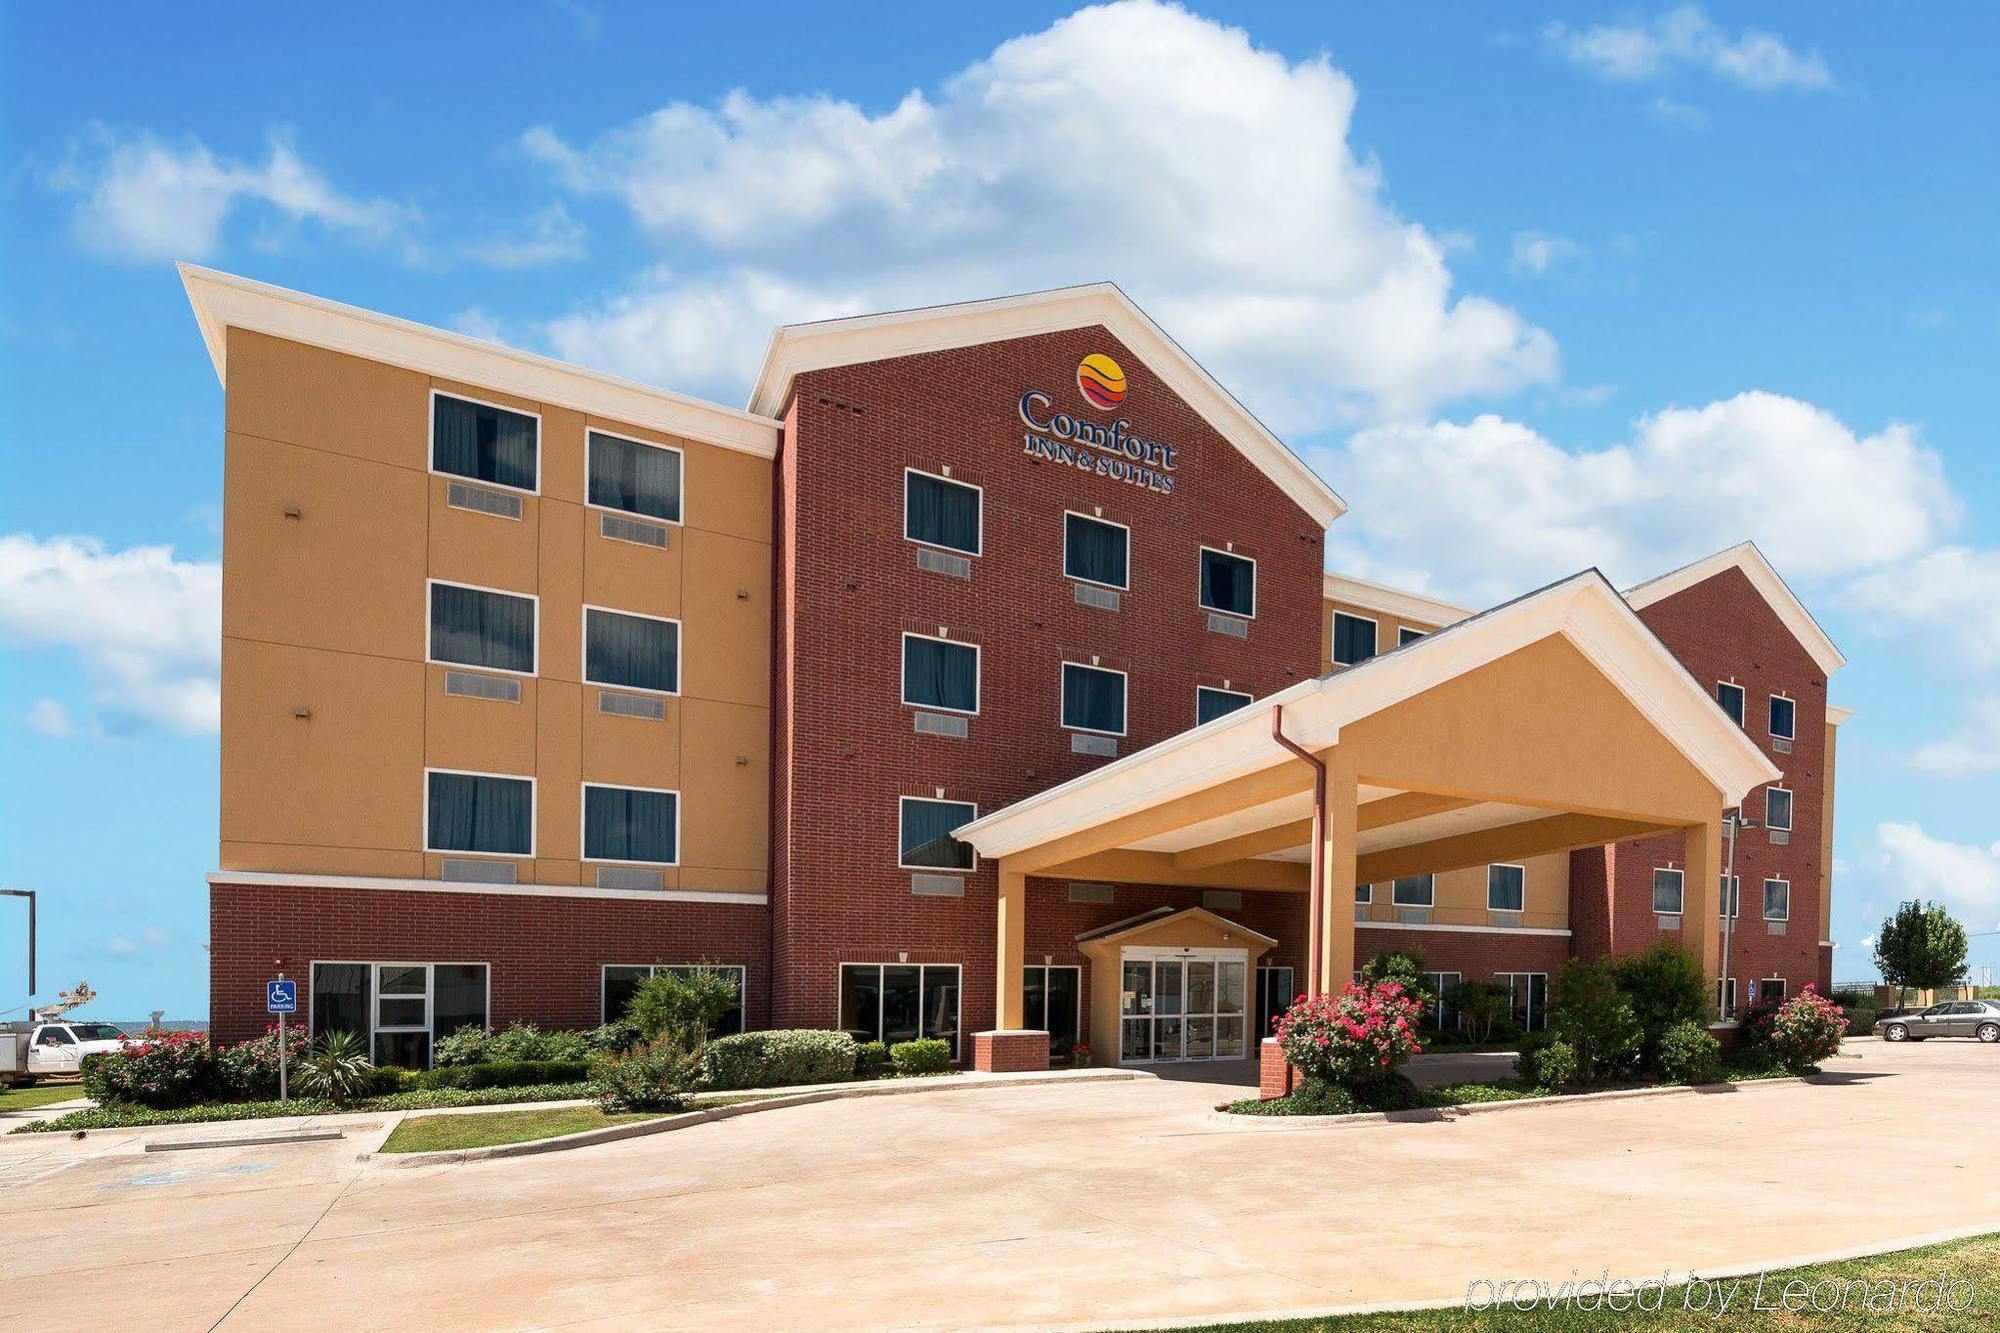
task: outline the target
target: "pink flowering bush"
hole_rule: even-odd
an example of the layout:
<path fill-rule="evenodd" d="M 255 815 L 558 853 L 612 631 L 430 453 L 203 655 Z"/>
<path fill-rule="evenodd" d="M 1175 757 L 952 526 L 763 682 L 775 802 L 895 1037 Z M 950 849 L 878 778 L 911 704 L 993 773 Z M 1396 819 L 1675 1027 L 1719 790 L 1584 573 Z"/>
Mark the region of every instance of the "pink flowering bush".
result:
<path fill-rule="evenodd" d="M 1349 984 L 1335 995 L 1301 996 L 1277 1022 L 1275 1035 L 1286 1059 L 1308 1077 L 1351 1090 L 1388 1082 L 1411 1055 L 1421 1053 L 1417 1032 L 1422 1010 L 1398 982 L 1365 982 Z"/>
<path fill-rule="evenodd" d="M 273 1100 L 279 1091 L 279 1048 L 277 1027 L 272 1023 L 263 1036 L 226 1049 L 220 1055 L 218 1065 L 222 1090 L 232 1096 L 250 1100 Z M 285 1040 L 289 1070 L 295 1074 L 311 1049 L 312 1037 L 305 1024 L 287 1024 Z"/>
<path fill-rule="evenodd" d="M 1771 1050 L 1785 1069 L 1794 1074 L 1810 1071 L 1838 1052 L 1840 1040 L 1847 1027 L 1846 1015 L 1837 1003 L 1817 993 L 1815 987 L 1808 983 L 1799 994 L 1783 1003 L 1771 1019 L 1768 1039 Z"/>
<path fill-rule="evenodd" d="M 191 1105 L 213 1092 L 217 1076 L 216 1054 L 204 1033 L 179 1031 L 155 1034 L 127 1042 L 117 1051 L 87 1058 L 82 1075 L 86 1093 L 101 1104 L 117 1102 L 170 1110 Z"/>

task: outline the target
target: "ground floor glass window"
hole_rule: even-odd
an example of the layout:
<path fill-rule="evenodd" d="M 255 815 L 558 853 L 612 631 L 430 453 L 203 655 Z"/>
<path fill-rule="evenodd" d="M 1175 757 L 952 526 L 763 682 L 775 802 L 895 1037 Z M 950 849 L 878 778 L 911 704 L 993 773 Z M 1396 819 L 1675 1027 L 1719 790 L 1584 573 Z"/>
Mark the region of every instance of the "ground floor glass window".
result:
<path fill-rule="evenodd" d="M 1257 974 L 1257 1034 L 1259 1039 L 1274 1036 L 1276 1022 L 1289 1008 L 1295 996 L 1293 967 L 1285 966 L 1259 967 Z"/>
<path fill-rule="evenodd" d="M 959 1014 L 960 966 L 953 964 L 844 964 L 840 974 L 840 1024 L 857 1042 L 878 1041 L 891 1045 L 924 1037 L 947 1041 L 954 1061 L 959 1058 Z"/>
<path fill-rule="evenodd" d="M 1079 1038 L 1080 966 L 1035 965 L 1024 968 L 1024 1028 L 1049 1032 L 1051 1057 L 1065 1059 L 1070 1056 Z"/>
<path fill-rule="evenodd" d="M 1447 1030 L 1457 1027 L 1459 1018 L 1456 992 L 1462 980 L 1461 972 L 1424 972 L 1424 979 L 1434 998 L 1426 1008 L 1424 1020 L 1427 1024 L 1440 1030 Z"/>
<path fill-rule="evenodd" d="M 1507 986 L 1510 992 L 1510 1005 L 1514 1024 L 1523 1032 L 1543 1030 L 1548 1024 L 1548 975 L 1538 973 L 1495 973 L 1495 983 Z"/>
<path fill-rule="evenodd" d="M 334 1031 L 348 1031 L 362 1040 L 375 1064 L 419 1068 L 430 1066 L 433 1042 L 465 1026 L 485 1028 L 489 1025 L 489 967 L 485 964 L 324 962 L 311 965 L 309 1022 L 315 1039 Z"/>
<path fill-rule="evenodd" d="M 1127 956 L 1121 960 L 1121 1011 L 1120 1058 L 1123 1063 L 1243 1058 L 1247 1055 L 1248 981 L 1245 960 L 1175 956 L 1155 958 Z"/>

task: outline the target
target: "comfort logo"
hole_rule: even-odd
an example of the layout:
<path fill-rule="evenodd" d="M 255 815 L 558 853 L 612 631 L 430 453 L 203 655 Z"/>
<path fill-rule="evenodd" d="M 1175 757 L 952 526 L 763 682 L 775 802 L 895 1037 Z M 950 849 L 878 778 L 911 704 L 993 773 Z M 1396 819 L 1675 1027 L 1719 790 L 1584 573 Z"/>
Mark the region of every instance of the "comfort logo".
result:
<path fill-rule="evenodd" d="M 1120 405 L 1126 396 L 1127 382 L 1123 371 L 1116 361 L 1103 354 L 1090 354 L 1080 362 L 1077 371 L 1078 388 L 1086 401 L 1099 409 L 1112 409 Z"/>

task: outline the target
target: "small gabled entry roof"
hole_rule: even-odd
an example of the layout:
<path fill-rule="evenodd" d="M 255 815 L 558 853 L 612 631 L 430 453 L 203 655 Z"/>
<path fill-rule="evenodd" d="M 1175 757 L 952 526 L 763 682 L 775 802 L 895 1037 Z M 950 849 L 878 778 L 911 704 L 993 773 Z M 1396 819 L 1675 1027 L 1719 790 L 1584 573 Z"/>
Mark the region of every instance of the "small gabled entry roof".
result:
<path fill-rule="evenodd" d="M 1824 673 L 1830 675 L 1844 665 L 1847 660 L 1752 540 L 1744 542 L 1626 590 L 1627 603 L 1641 610 L 1731 569 L 1739 568 Z"/>
<path fill-rule="evenodd" d="M 797 376 L 811 371 L 1096 326 L 1105 328 L 1322 527 L 1330 526 L 1347 508 L 1345 502 L 1205 369 L 1114 284 L 1106 282 L 977 301 L 782 326 L 775 331 L 749 401 L 749 411 L 765 417 L 783 417 Z"/>
<path fill-rule="evenodd" d="M 1275 939 L 1223 917 L 1205 908 L 1162 906 L 1140 914 L 1080 933 L 1074 937 L 1077 944 L 1091 943 L 1112 944 L 1149 936 L 1171 923 L 1176 926 L 1200 923 L 1222 932 L 1237 934 L 1268 946 L 1276 946 Z"/>

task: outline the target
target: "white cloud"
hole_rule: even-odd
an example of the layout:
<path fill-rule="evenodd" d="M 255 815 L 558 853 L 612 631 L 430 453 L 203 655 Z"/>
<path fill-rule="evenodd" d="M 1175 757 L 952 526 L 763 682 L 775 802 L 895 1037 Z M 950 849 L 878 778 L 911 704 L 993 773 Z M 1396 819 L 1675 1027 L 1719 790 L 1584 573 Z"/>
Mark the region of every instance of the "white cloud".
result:
<path fill-rule="evenodd" d="M 1379 166 L 1348 143 L 1356 89 L 1325 57 L 1292 63 L 1232 29 L 1169 6 L 1132 0 L 1083 11 L 1001 46 L 945 83 L 935 97 L 913 90 L 882 112 L 823 97 L 761 99 L 736 91 L 713 107 L 676 102 L 580 146 L 536 127 L 522 141 L 570 189 L 617 198 L 667 255 L 701 251 L 708 268 L 659 272 L 554 324 L 547 335 L 558 351 L 693 391 L 739 396 L 773 323 L 1114 278 L 1280 430 L 1305 430 L 1359 417 L 1420 412 L 1460 395 L 1501 393 L 1558 375 L 1555 342 L 1506 305 L 1453 291 L 1448 239 L 1396 215 Z"/>
<path fill-rule="evenodd" d="M 1860 579 L 1844 595 L 1848 606 L 1871 615 L 1877 628 L 1886 633 L 1920 630 L 1929 646 L 1929 660 L 1970 674 L 2000 668 L 2000 595 L 2000 549 L 1982 549 L 1950 544 Z"/>
<path fill-rule="evenodd" d="M 1712 122 L 1712 116 L 1704 108 L 1665 97 L 1657 97 L 1648 104 L 1648 113 L 1660 123 L 1680 128 L 1699 130 L 1708 128 Z"/>
<path fill-rule="evenodd" d="M 1517 273 L 1541 276 L 1557 265 L 1580 260 L 1584 254 L 1583 247 L 1572 239 L 1544 231 L 1528 230 L 1513 234 L 1510 268 Z"/>
<path fill-rule="evenodd" d="M 115 735 L 155 726 L 190 734 L 214 732 L 219 717 L 220 567 L 215 563 L 177 560 L 169 546 L 141 546 L 113 552 L 95 538 L 66 536 L 41 540 L 25 534 L 0 535 L 0 626 L 8 630 L 10 647 L 57 647 L 75 650 L 95 684 L 96 728 Z M 57 704 L 63 723 L 69 724 L 68 710 Z M 42 722 L 52 722 L 58 714 L 43 711 Z"/>
<path fill-rule="evenodd" d="M 554 202 L 527 218 L 518 231 L 488 237 L 468 243 L 464 248 L 465 255 L 475 262 L 499 269 L 523 269 L 579 260 L 586 256 L 585 229 L 569 215 L 562 202 Z"/>
<path fill-rule="evenodd" d="M 48 737 L 65 738 L 74 734 L 75 726 L 66 708 L 56 700 L 43 698 L 31 706 L 26 715 L 25 720 L 30 729 Z"/>
<path fill-rule="evenodd" d="M 1944 739 L 1925 744 L 1910 757 L 1912 766 L 1933 776 L 1956 779 L 2000 771 L 2000 696 L 1988 696 L 1972 701 L 1958 730 Z"/>
<path fill-rule="evenodd" d="M 308 221 L 361 240 L 379 242 L 396 238 L 417 218 L 414 210 L 386 200 L 356 198 L 341 191 L 301 158 L 285 136 L 271 135 L 262 164 L 218 157 L 196 138 L 172 144 L 147 131 L 122 136 L 99 126 L 90 133 L 86 147 L 55 177 L 56 188 L 79 195 L 74 214 L 75 230 L 86 247 L 107 258 L 135 262 L 210 257 L 219 249 L 224 225 L 233 213 L 261 205 L 266 214 L 293 225 Z"/>
<path fill-rule="evenodd" d="M 1782 89 L 1827 90 L 1835 84 L 1829 69 L 1817 51 L 1797 52 L 1776 35 L 1748 28 L 1733 38 L 1710 20 L 1699 6 L 1688 5 L 1669 11 L 1648 25 L 1598 25 L 1579 30 L 1556 21 L 1543 30 L 1546 40 L 1564 57 L 1603 78 L 1623 82 L 1650 81 L 1679 68 L 1697 69 L 1756 92 Z"/>
<path fill-rule="evenodd" d="M 1331 535 L 1335 567 L 1392 582 L 1415 573 L 1418 585 L 1483 606 L 1594 564 L 1622 587 L 1751 537 L 1788 576 L 1808 580 L 1842 576 L 1908 557 L 1929 547 L 1959 516 L 1939 459 L 1900 424 L 1863 437 L 1821 408 L 1789 397 L 1750 391 L 1697 409 L 1672 408 L 1636 422 L 1631 441 L 1592 451 L 1568 452 L 1525 425 L 1487 414 L 1465 423 L 1392 423 L 1362 430 L 1342 446 L 1310 451 L 1313 462 L 1353 506 Z M 1773 487 L 1781 483 L 1786 503 L 1772 504 Z"/>
<path fill-rule="evenodd" d="M 1941 902 L 1973 930 L 1985 930 L 2000 909 L 2000 843 L 1984 846 L 1948 842 L 1931 837 L 1916 823 L 1885 822 L 1876 827 L 1878 855 L 1876 869 L 1898 900 L 1920 899 Z"/>

